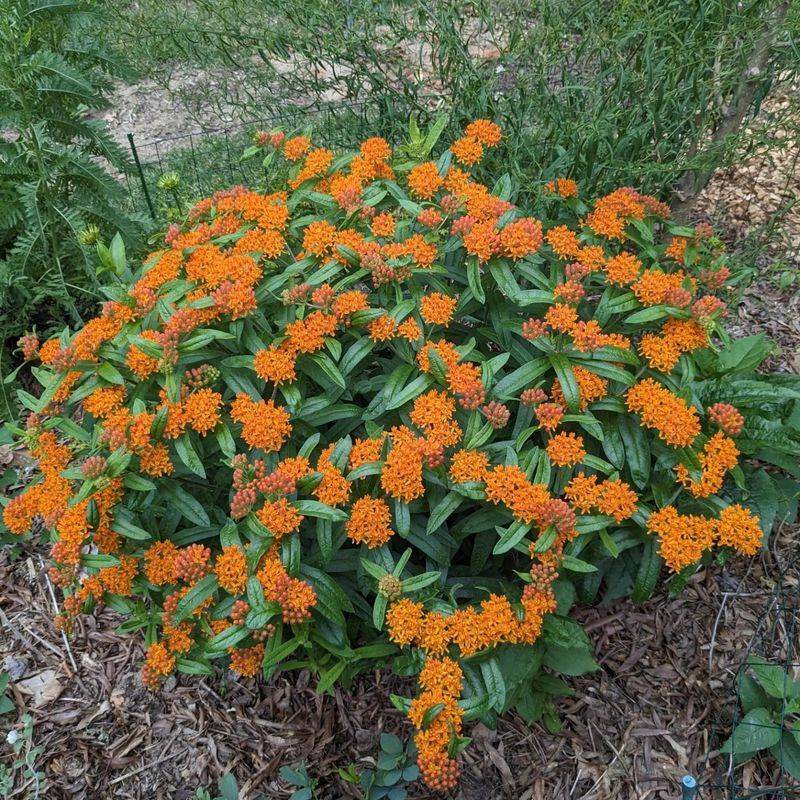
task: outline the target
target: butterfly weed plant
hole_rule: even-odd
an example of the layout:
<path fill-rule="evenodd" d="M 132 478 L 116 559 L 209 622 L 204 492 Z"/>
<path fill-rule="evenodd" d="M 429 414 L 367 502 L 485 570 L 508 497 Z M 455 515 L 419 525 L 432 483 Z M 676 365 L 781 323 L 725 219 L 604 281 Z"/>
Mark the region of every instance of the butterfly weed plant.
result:
<path fill-rule="evenodd" d="M 650 596 L 662 575 L 675 591 L 700 567 L 759 552 L 775 517 L 788 515 L 797 485 L 773 466 L 791 466 L 800 449 L 798 380 L 756 372 L 771 347 L 761 336 L 733 340 L 724 328 L 732 275 L 723 246 L 708 226 L 679 227 L 660 201 L 625 186 L 592 200 L 569 178 L 548 182 L 535 210 L 515 205 L 518 189 L 507 175 L 484 174 L 481 159 L 503 140 L 497 124 L 479 118 L 437 158 L 434 154 L 441 124 L 396 153 L 378 136 L 339 156 L 306 136 L 260 133 L 255 146 L 286 177 L 268 193 L 237 186 L 197 202 L 141 265 L 122 268 L 99 315 L 79 330 L 42 341 L 29 334 L 20 342 L 42 394 L 19 393 L 30 414 L 18 434 L 39 460 L 41 478 L 5 504 L 3 519 L 12 536 L 24 537 L 38 519 L 52 543 L 51 577 L 65 595 L 59 626 L 68 631 L 76 617 L 105 605 L 126 616 L 119 633 L 142 632 L 147 648 L 142 680 L 155 691 L 169 674 L 210 675 L 225 665 L 245 677 L 302 667 L 316 673 L 320 692 L 379 666 L 419 678 L 416 698 L 392 698 L 413 722 L 420 777 L 435 791 L 454 788 L 471 721 L 493 722 L 510 708 L 557 729 L 554 698 L 570 691 L 561 677 L 598 669 L 589 638 L 568 613 L 573 603 L 630 594 L 638 602 Z"/>

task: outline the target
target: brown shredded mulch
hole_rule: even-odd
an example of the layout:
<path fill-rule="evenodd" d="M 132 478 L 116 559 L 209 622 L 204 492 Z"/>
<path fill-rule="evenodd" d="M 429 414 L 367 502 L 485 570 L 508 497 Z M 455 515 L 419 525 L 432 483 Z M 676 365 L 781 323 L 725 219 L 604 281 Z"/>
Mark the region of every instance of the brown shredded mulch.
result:
<path fill-rule="evenodd" d="M 13 698 L 34 717 L 34 743 L 44 747 L 40 765 L 48 781 L 47 800 L 186 800 L 201 786 L 213 789 L 223 771 L 235 773 L 244 798 L 287 798 L 291 792 L 278 778 L 278 767 L 306 762 L 319 783 L 319 798 L 357 797 L 336 771 L 352 762 L 364 769 L 377 756 L 379 732 L 391 731 L 406 739 L 413 731 L 390 703 L 389 693 L 412 694 L 414 683 L 385 675 L 362 675 L 349 689 L 318 696 L 309 673 L 279 675 L 270 682 L 234 679 L 230 673 L 213 679 L 171 678 L 159 694 L 145 690 L 138 674 L 142 653 L 138 637 L 115 634 L 116 615 L 106 610 L 82 620 L 69 643 L 52 626 L 53 601 L 37 549 L 28 549 L 12 562 L 7 551 L 0 554 L 0 582 L 2 586 L 0 654 L 14 681 Z M 714 572 L 700 572 L 680 596 L 670 600 L 663 592 L 640 607 L 624 601 L 577 611 L 591 636 L 603 671 L 570 680 L 576 695 L 559 703 L 565 729 L 556 736 L 511 714 L 493 731 L 481 725 L 472 727 L 473 744 L 466 750 L 459 798 L 533 800 L 567 797 L 625 799 L 676 798 L 679 777 L 690 771 L 707 782 L 719 781 L 725 765 L 712 753 L 725 737 L 724 723 L 732 709 L 735 676 L 761 620 L 769 610 L 781 563 L 787 560 L 798 532 L 786 526 L 775 536 L 773 551 L 754 561 L 739 559 Z M 753 786 L 770 786 L 775 766 L 766 759 L 737 772 L 737 780 Z M 796 574 L 783 575 L 784 587 L 797 587 Z M 724 797 L 709 787 L 703 797 Z M 10 761 L 4 745 L 2 762 Z M 431 796 L 421 789 L 418 798 Z"/>

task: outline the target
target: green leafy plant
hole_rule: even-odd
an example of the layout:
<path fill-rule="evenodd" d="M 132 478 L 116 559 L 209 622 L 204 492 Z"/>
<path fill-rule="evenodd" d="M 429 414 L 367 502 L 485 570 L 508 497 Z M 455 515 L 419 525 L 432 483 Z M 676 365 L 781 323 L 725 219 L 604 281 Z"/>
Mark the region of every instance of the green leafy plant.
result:
<path fill-rule="evenodd" d="M 141 219 L 126 212 L 126 192 L 109 170 L 125 172 L 129 162 L 124 152 L 109 135 L 104 123 L 92 118 L 91 112 L 104 107 L 113 79 L 129 74 L 86 30 L 95 4 L 79 0 L 43 4 L 29 0 L 4 0 L 0 4 L 0 125 L 7 134 L 0 141 L 0 307 L 15 310 L 0 320 L 0 375 L 5 378 L 11 371 L 10 343 L 36 321 L 47 331 L 60 323 L 83 324 L 85 313 L 102 298 L 92 246 L 101 234 L 119 231 L 131 243 L 141 233 Z M 0 384 L 4 417 L 16 417 L 4 384 Z"/>
<path fill-rule="evenodd" d="M 217 788 L 218 794 L 213 796 L 204 788 L 197 788 L 195 795 L 196 800 L 241 800 L 240 792 L 237 781 L 232 773 L 224 773 L 220 779 Z"/>
<path fill-rule="evenodd" d="M 0 797 L 9 798 L 23 791 L 27 791 L 26 796 L 33 800 L 43 796 L 46 786 L 43 773 L 36 768 L 36 761 L 43 751 L 43 746 L 33 744 L 33 717 L 29 714 L 23 714 L 20 720 L 21 729 L 14 727 L 9 730 L 4 740 L 12 748 L 13 760 L 10 766 L 0 763 Z M 16 709 L 16 705 L 6 692 L 9 681 L 9 673 L 0 673 L 0 716 L 8 714 Z"/>
<path fill-rule="evenodd" d="M 316 779 L 312 778 L 309 774 L 305 764 L 302 764 L 296 769 L 286 766 L 281 767 L 279 771 L 280 777 L 289 785 L 293 787 L 297 787 L 290 796 L 290 800 L 313 800 L 317 783 Z"/>
<path fill-rule="evenodd" d="M 320 693 L 379 666 L 419 679 L 419 696 L 391 698 L 413 723 L 420 775 L 432 790 L 453 789 L 471 721 L 492 725 L 510 709 L 557 730 L 557 698 L 569 692 L 560 678 L 598 670 L 588 634 L 568 614 L 575 603 L 630 596 L 636 603 L 651 597 L 664 574 L 675 592 L 699 569 L 735 555 L 754 556 L 767 540 L 773 521 L 796 512 L 800 409 L 799 377 L 757 372 L 772 346 L 762 335 L 733 339 L 725 329 L 726 301 L 737 278 L 710 226 L 688 227 L 672 222 L 664 203 L 627 187 L 590 200 L 571 179 L 548 181 L 534 211 L 525 211 L 513 177 L 483 169 L 480 159 L 503 144 L 500 126 L 481 118 L 433 160 L 442 124 L 425 134 L 414 128 L 399 155 L 376 136 L 340 156 L 302 136 L 264 138 L 285 178 L 268 193 L 234 187 L 197 202 L 141 266 L 118 251 L 102 313 L 77 333 L 24 342 L 41 394 L 18 392 L 30 415 L 18 434 L 40 461 L 41 478 L 4 505 L 3 523 L 19 538 L 40 518 L 52 544 L 53 576 L 65 595 L 62 627 L 103 603 L 126 616 L 120 632 L 142 631 L 148 648 L 142 678 L 154 690 L 168 674 L 213 675 L 220 664 L 247 678 L 301 667 L 317 675 Z"/>
<path fill-rule="evenodd" d="M 759 752 L 768 750 L 787 773 L 796 779 L 800 779 L 800 682 L 796 681 L 785 667 L 771 662 L 759 656 L 751 655 L 738 679 L 739 699 L 743 715 L 735 726 L 729 739 L 725 742 L 720 751 L 731 758 L 736 765 L 750 760 Z"/>

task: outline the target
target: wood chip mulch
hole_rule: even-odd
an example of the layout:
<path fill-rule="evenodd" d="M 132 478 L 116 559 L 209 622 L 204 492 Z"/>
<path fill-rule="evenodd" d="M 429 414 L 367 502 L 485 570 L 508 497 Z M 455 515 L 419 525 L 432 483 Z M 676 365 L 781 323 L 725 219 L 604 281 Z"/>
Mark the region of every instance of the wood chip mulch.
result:
<path fill-rule="evenodd" d="M 389 693 L 413 694 L 413 682 L 381 674 L 360 676 L 349 690 L 318 696 L 309 673 L 279 675 L 270 682 L 235 679 L 230 673 L 213 679 L 171 678 L 159 694 L 146 691 L 139 676 L 142 652 L 139 638 L 114 633 L 119 617 L 107 610 L 83 619 L 69 643 L 52 626 L 53 601 L 38 550 L 28 549 L 12 561 L 7 550 L 0 554 L 0 659 L 12 676 L 14 700 L 34 717 L 34 744 L 43 746 L 40 766 L 47 779 L 46 800 L 188 800 L 199 785 L 212 790 L 223 771 L 235 773 L 244 798 L 287 798 L 291 792 L 278 778 L 279 766 L 305 761 L 319 782 L 319 798 L 357 797 L 336 771 L 352 762 L 367 768 L 377 754 L 380 731 L 391 731 L 406 739 L 413 731 L 390 703 Z M 577 615 L 591 635 L 602 671 L 569 680 L 576 693 L 559 704 L 565 728 L 556 736 L 511 714 L 492 731 L 480 724 L 471 728 L 474 741 L 464 756 L 460 800 L 582 798 L 591 800 L 677 798 L 680 777 L 690 771 L 708 784 L 720 783 L 726 766 L 713 752 L 727 736 L 726 723 L 735 701 L 735 676 L 761 623 L 768 617 L 779 578 L 787 592 L 798 586 L 796 573 L 778 574 L 789 558 L 798 531 L 786 525 L 774 539 L 774 551 L 750 562 L 741 558 L 715 572 L 700 572 L 680 596 L 670 600 L 664 593 L 637 607 L 626 601 L 579 609 Z M 774 764 L 765 759 L 736 772 L 736 781 L 753 786 L 775 785 Z M 702 797 L 727 796 L 709 785 Z M 9 763 L 8 748 L 1 746 L 0 761 Z M 417 799 L 431 796 L 417 788 Z"/>

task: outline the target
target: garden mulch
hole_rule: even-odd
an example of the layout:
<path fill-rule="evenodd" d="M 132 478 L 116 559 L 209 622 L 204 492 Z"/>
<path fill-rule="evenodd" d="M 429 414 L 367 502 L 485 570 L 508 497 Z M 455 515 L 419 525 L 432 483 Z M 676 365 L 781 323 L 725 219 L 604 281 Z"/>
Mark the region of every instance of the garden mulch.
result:
<path fill-rule="evenodd" d="M 48 779 L 47 800 L 186 800 L 198 786 L 212 787 L 222 772 L 231 771 L 237 776 L 244 798 L 287 798 L 290 792 L 277 776 L 280 766 L 305 761 L 319 782 L 320 798 L 356 797 L 336 772 L 351 763 L 367 768 L 377 753 L 379 733 L 386 730 L 407 738 L 413 730 L 389 701 L 389 693 L 413 694 L 413 682 L 383 674 L 361 675 L 349 689 L 319 696 L 308 672 L 280 675 L 268 682 L 225 675 L 215 679 L 170 678 L 160 693 L 147 692 L 138 676 L 142 652 L 139 638 L 114 633 L 119 617 L 107 610 L 83 619 L 67 643 L 52 625 L 53 600 L 39 551 L 31 546 L 13 561 L 7 551 L 0 555 L 1 614 L 0 657 L 13 678 L 15 700 L 34 716 L 34 743 L 44 747 L 40 765 Z M 752 562 L 739 558 L 715 573 L 700 572 L 681 595 L 671 600 L 663 592 L 638 607 L 622 601 L 576 611 L 592 639 L 602 671 L 570 680 L 576 695 L 559 703 L 565 729 L 554 735 L 511 714 L 494 731 L 478 724 L 469 731 L 474 740 L 464 757 L 461 800 L 583 798 L 591 800 L 676 798 L 679 777 L 689 771 L 708 781 L 717 781 L 725 765 L 712 753 L 725 737 L 725 722 L 733 701 L 734 677 L 771 602 L 781 563 L 789 561 L 798 530 L 785 525 L 774 538 L 773 551 Z M 771 785 L 771 765 L 755 762 L 740 779 L 754 786 Z M 796 574 L 782 578 L 797 587 Z"/>

